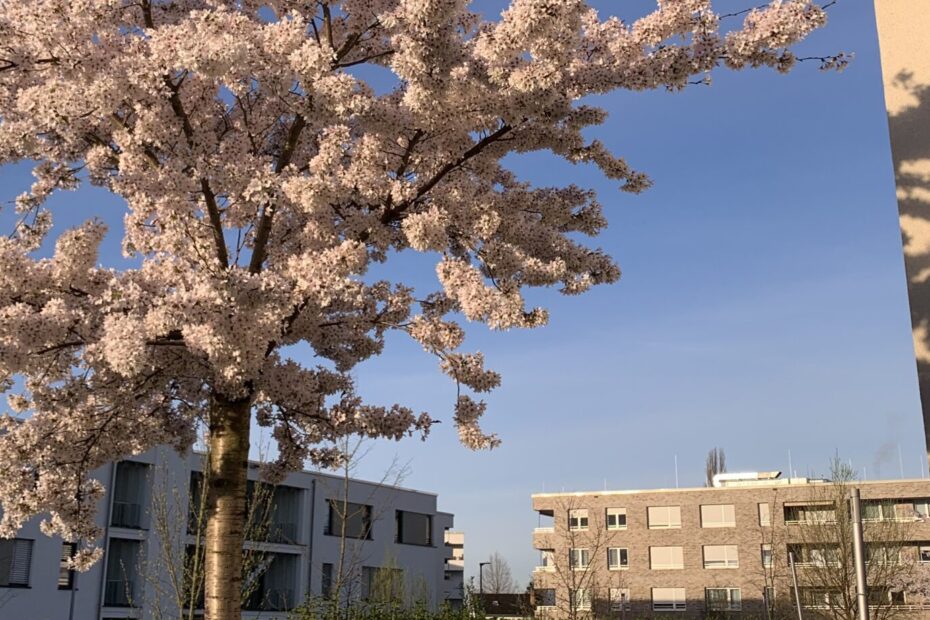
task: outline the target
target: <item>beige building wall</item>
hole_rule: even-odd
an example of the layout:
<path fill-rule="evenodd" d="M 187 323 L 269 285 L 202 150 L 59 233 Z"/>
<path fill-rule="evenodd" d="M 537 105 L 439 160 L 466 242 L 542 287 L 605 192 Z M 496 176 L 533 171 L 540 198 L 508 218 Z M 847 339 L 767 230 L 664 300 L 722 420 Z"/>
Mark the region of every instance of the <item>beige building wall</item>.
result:
<path fill-rule="evenodd" d="M 911 314 L 927 449 L 930 460 L 930 0 L 874 0 L 880 48 L 885 98 L 888 116 Z"/>

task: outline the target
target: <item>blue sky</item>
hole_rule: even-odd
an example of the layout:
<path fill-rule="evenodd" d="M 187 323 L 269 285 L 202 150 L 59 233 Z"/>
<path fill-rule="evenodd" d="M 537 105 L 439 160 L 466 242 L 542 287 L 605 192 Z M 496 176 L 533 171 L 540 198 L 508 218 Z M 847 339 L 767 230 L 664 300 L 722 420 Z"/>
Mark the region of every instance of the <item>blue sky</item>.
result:
<path fill-rule="evenodd" d="M 731 470 L 787 470 L 789 449 L 797 473 L 823 473 L 835 451 L 871 478 L 899 476 L 899 446 L 906 477 L 919 477 L 924 460 L 918 395 L 872 3 L 844 0 L 830 9 L 830 24 L 799 48 L 800 56 L 853 51 L 857 58 L 843 74 L 818 72 L 816 63 L 804 63 L 787 77 L 771 71 L 715 72 L 713 87 L 692 87 L 681 93 L 620 93 L 595 99 L 611 113 L 607 123 L 591 133 L 653 178 L 656 186 L 639 196 L 624 194 L 591 167 L 571 166 L 543 153 L 508 159 L 511 168 L 531 184 L 573 183 L 597 189 L 611 225 L 597 242 L 619 261 L 624 274 L 620 282 L 579 297 L 562 297 L 553 291 L 533 292 L 531 299 L 552 311 L 548 328 L 497 334 L 472 325 L 465 348 L 482 350 L 490 366 L 503 374 L 503 386 L 491 395 L 484 427 L 501 435 L 503 446 L 489 453 L 473 453 L 458 445 L 450 419 L 455 387 L 438 372 L 435 361 L 404 337 L 391 338 L 385 354 L 356 372 L 363 395 L 377 402 L 401 402 L 444 419 L 427 442 L 373 443 L 357 473 L 378 480 L 394 456 L 411 466 L 403 485 L 438 492 L 441 509 L 455 513 L 457 529 L 465 531 L 468 574 L 494 550 L 504 555 L 524 585 L 537 559 L 531 545 L 530 493 L 542 491 L 674 486 L 677 454 L 681 487 L 701 485 L 706 450 L 724 447 Z M 92 212 L 118 225 L 122 205 L 101 191 L 90 188 L 53 197 L 57 225 L 75 224 Z M 1 200 L 11 200 L 30 183 L 27 166 L 0 167 Z M 431 262 L 403 256 L 390 269 L 403 269 L 418 287 L 435 287 Z M 628 20 L 655 6 L 646 0 L 592 2 L 605 14 L 619 5 Z M 119 239 L 111 234 L 104 249 L 104 262 L 116 263 Z M 505 4 L 499 0 L 480 0 L 473 6 L 492 16 Z M 747 7 L 747 1 L 718 1 L 720 13 Z M 7 230 L 12 217 L 5 203 L 0 222 Z"/>

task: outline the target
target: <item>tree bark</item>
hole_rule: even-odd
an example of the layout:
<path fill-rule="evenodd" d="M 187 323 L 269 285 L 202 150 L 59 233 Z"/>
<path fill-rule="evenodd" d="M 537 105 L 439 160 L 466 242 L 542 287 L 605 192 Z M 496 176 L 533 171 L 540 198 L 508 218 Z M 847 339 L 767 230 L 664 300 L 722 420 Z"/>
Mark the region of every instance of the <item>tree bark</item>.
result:
<path fill-rule="evenodd" d="M 247 514 L 246 500 L 251 402 L 249 398 L 233 401 L 215 394 L 211 408 L 209 427 L 209 454 L 207 482 L 207 523 L 205 547 L 205 604 L 206 620 L 241 620 L 242 572 L 242 552 Z"/>

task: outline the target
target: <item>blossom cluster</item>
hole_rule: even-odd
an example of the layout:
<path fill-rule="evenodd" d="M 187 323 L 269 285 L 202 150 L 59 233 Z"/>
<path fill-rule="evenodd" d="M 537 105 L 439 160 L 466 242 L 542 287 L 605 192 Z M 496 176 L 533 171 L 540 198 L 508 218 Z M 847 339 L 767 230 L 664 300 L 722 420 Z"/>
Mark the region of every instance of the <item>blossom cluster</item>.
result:
<path fill-rule="evenodd" d="M 383 351 L 388 331 L 403 331 L 439 359 L 440 369 L 459 385 L 452 418 L 465 446 L 491 448 L 500 442 L 478 425 L 487 406 L 460 391 L 486 392 L 501 383 L 480 354 L 461 352 L 465 320 L 497 329 L 538 327 L 548 321 L 545 308 L 527 308 L 523 294 L 529 287 L 555 287 L 568 295 L 619 279 L 619 268 L 605 252 L 584 243 L 607 225 L 594 193 L 575 187 L 533 187 L 517 179 L 502 163 L 507 154 L 546 150 L 572 163 L 591 163 L 626 191 L 640 192 L 650 180 L 584 131 L 603 122 L 607 113 L 579 99 L 619 89 L 679 89 L 718 66 L 791 68 L 791 46 L 825 23 L 825 12 L 811 0 L 781 0 L 750 12 L 728 32 L 709 0 L 658 0 L 656 10 L 630 23 L 600 16 L 582 0 L 514 0 L 497 21 L 484 21 L 462 0 L 329 0 L 301 3 L 284 0 L 29 0 L 0 0 L 0 163 L 35 161 L 35 184 L 15 202 L 22 220 L 12 236 L 0 235 L 0 383 L 16 416 L 0 419 L 0 535 L 11 535 L 28 517 L 47 512 L 46 530 L 73 540 L 94 540 L 94 511 L 103 490 L 88 475 L 103 463 L 165 443 L 187 450 L 217 400 L 248 402 L 257 421 L 277 439 L 279 457 L 265 472 L 275 478 L 309 460 L 332 466 L 340 456 L 330 446 L 346 433 L 395 439 L 429 430 L 434 418 L 399 404 L 373 405 L 360 398 L 349 373 L 359 364 Z M 98 247 L 108 230 L 89 213 L 87 224 L 58 234 L 45 201 L 55 191 L 73 189 L 85 181 L 100 186 L 125 201 L 122 248 L 133 267 L 118 272 L 98 265 Z M 404 251 L 437 256 L 437 290 L 413 291 L 398 271 L 390 280 L 371 282 L 367 269 Z M 368 63 L 392 74 L 395 87 L 379 92 L 352 69 Z M 300 364 L 290 352 L 308 346 L 319 365 Z M 37 251 L 53 230 L 59 235 L 51 257 Z M 79 557 L 90 562 L 98 554 L 89 546 Z"/>

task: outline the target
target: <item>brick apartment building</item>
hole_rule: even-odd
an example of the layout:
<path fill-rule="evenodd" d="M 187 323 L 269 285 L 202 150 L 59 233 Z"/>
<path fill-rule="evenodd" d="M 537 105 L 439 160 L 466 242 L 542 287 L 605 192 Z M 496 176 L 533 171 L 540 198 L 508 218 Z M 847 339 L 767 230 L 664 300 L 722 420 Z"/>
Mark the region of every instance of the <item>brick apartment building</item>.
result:
<path fill-rule="evenodd" d="M 840 591 L 815 585 L 833 566 L 843 566 L 839 558 L 848 549 L 828 542 L 815 542 L 817 533 L 838 532 L 836 514 L 849 521 L 847 502 L 841 498 L 852 486 L 860 489 L 870 562 L 877 557 L 876 527 L 894 527 L 892 537 L 902 540 L 892 545 L 895 565 L 911 574 L 930 575 L 930 480 L 908 480 L 856 482 L 845 488 L 829 481 L 780 477 L 779 472 L 719 475 L 715 487 L 702 488 L 533 494 L 532 505 L 542 521 L 533 534 L 534 547 L 540 552 L 540 562 L 533 574 L 537 618 L 647 618 L 659 615 L 686 618 L 723 617 L 768 618 L 766 600 L 786 614 L 795 604 L 788 558 L 790 550 L 794 556 L 804 617 L 837 617 L 828 597 L 841 597 Z M 930 600 L 897 587 L 870 583 L 872 601 L 897 617 L 930 618 Z M 871 567 L 877 575 L 883 564 Z"/>

